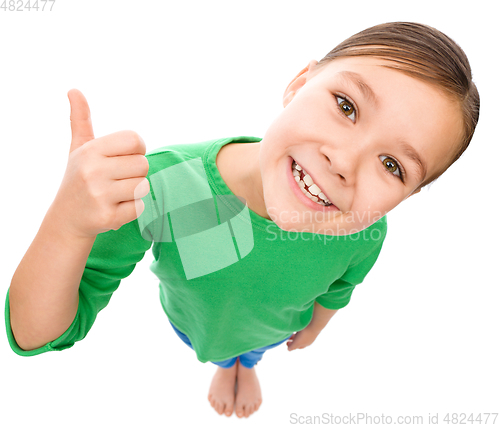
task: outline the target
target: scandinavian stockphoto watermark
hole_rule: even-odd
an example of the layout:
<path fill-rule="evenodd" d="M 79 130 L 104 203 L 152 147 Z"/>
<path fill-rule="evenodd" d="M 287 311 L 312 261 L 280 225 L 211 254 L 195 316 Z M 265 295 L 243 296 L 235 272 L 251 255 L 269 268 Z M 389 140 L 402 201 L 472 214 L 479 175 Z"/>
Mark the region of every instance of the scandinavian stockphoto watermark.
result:
<path fill-rule="evenodd" d="M 228 267 L 247 256 L 254 247 L 254 239 L 249 210 L 243 200 L 234 195 L 213 195 L 201 158 L 195 158 L 170 166 L 150 175 L 150 193 L 141 199 L 144 203 L 144 210 L 137 218 L 142 238 L 156 243 L 175 242 L 179 256 L 187 279 L 191 279 L 206 275 Z"/>
<path fill-rule="evenodd" d="M 274 207 L 268 207 L 267 211 L 272 221 L 279 223 L 286 222 L 296 224 L 333 222 L 342 215 L 342 223 L 347 224 L 359 225 L 360 224 L 371 224 L 381 219 L 386 214 L 379 211 L 362 211 L 364 212 L 354 211 L 341 212 L 339 211 L 315 211 L 309 210 L 303 211 L 291 210 L 279 210 Z"/>
<path fill-rule="evenodd" d="M 281 230 L 277 233 L 271 224 L 267 228 L 269 235 L 267 239 L 273 241 L 278 239 L 295 241 L 300 240 L 308 241 L 319 240 L 325 243 L 335 239 L 340 236 L 345 237 L 353 241 L 371 241 L 378 240 L 383 238 L 380 228 L 370 226 L 382 219 L 386 214 L 378 211 L 365 211 L 363 212 L 351 211 L 341 213 L 337 212 L 305 211 L 288 211 L 284 210 L 280 211 L 270 208 L 268 212 L 272 220 L 279 225 Z"/>
<path fill-rule="evenodd" d="M 144 209 L 137 218 L 141 236 L 146 240 L 157 243 L 171 242 L 176 244 L 178 253 L 187 279 L 192 279 L 218 271 L 240 261 L 250 253 L 254 247 L 254 231 L 250 211 L 244 199 L 233 194 L 225 195 L 217 195 L 213 190 L 201 158 L 194 158 L 162 169 L 149 176 L 150 192 L 142 198 Z M 324 244 L 347 234 L 350 240 L 376 241 L 384 238 L 379 227 L 360 229 L 360 225 L 365 226 L 382 218 L 383 214 L 378 212 L 356 213 L 342 213 L 342 222 L 337 224 L 320 212 L 291 212 L 270 210 L 269 214 L 279 226 L 285 223 L 292 226 L 285 231 L 271 222 L 267 231 L 266 240 L 301 241 L 322 240 Z M 144 193 L 139 184 L 134 199 L 138 199 Z M 327 220 L 328 229 L 323 226 Z M 293 225 L 298 225 L 295 231 Z"/>
<path fill-rule="evenodd" d="M 268 226 L 267 229 L 268 234 L 266 240 L 271 241 L 275 241 L 279 240 L 284 241 L 322 241 L 325 245 L 329 242 L 336 240 L 341 237 L 350 241 L 377 241 L 383 238 L 382 230 L 375 228 L 369 228 L 359 231 L 356 229 L 345 229 L 341 227 L 331 227 L 327 229 L 321 228 L 313 225 L 310 229 L 301 231 L 293 229 L 287 230 L 279 229 L 277 232 L 275 228 Z"/>

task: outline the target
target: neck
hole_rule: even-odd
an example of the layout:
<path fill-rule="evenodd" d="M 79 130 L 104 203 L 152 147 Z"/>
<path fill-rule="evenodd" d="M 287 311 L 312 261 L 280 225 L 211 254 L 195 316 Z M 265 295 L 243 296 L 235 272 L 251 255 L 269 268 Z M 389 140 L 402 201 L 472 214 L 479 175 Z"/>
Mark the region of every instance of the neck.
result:
<path fill-rule="evenodd" d="M 223 179 L 233 193 L 238 196 L 244 198 L 247 205 L 252 211 L 265 218 L 270 218 L 266 210 L 263 195 L 263 189 L 259 158 L 260 146 L 260 142 L 256 143 L 233 143 L 223 146 L 218 155 L 216 162 L 220 173 Z"/>

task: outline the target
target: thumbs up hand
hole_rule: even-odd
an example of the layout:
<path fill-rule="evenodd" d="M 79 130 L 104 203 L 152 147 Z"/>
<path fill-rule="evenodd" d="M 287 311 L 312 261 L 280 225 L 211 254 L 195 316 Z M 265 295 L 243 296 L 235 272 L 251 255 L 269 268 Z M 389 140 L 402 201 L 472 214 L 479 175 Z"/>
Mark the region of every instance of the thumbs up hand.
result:
<path fill-rule="evenodd" d="M 49 210 L 58 220 L 58 224 L 66 232 L 78 237 L 91 238 L 102 232 L 117 230 L 123 225 L 138 218 L 144 210 L 144 203 L 141 199 L 150 192 L 149 182 L 146 177 L 150 166 L 145 156 L 146 146 L 141 137 L 134 131 L 120 131 L 98 138 L 94 138 L 89 106 L 83 94 L 78 89 L 72 89 L 67 93 L 71 108 L 71 126 L 72 138 L 67 167 L 59 190 Z"/>

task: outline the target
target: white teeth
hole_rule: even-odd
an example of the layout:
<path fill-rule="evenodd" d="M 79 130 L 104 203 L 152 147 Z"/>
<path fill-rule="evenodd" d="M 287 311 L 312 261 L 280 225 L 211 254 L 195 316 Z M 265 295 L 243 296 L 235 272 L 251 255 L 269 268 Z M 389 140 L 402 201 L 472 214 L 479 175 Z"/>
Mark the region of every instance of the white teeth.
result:
<path fill-rule="evenodd" d="M 304 183 L 308 186 L 311 186 L 313 183 L 313 181 L 311 177 L 309 176 L 311 175 L 306 174 L 303 179 Z"/>
<path fill-rule="evenodd" d="M 292 166 L 292 170 L 295 180 L 303 192 L 308 198 L 317 203 L 324 206 L 326 205 L 330 205 L 331 203 L 321 190 L 313 181 L 309 174 L 304 171 L 304 176 L 301 181 L 300 177 L 301 173 L 299 171 L 304 170 L 294 160 Z M 308 187 L 307 191 L 305 188 L 306 184 Z"/>
<path fill-rule="evenodd" d="M 316 197 L 305 191 L 304 193 L 307 197 L 313 201 L 318 203 L 319 201 L 320 200 Z"/>
<path fill-rule="evenodd" d="M 319 195 L 321 193 L 321 189 L 315 184 L 311 185 L 310 185 L 308 189 L 311 194 L 315 195 Z"/>

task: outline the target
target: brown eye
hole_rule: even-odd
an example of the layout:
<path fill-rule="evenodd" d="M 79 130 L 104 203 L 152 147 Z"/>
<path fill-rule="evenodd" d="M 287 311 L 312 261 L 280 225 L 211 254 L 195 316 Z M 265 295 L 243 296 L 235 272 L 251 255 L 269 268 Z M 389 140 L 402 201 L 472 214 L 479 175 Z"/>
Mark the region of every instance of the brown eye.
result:
<path fill-rule="evenodd" d="M 400 178 L 400 180 L 404 182 L 402 175 L 402 169 L 399 165 L 397 161 L 392 158 L 385 156 L 379 156 L 387 172 L 391 174 Z"/>
<path fill-rule="evenodd" d="M 340 106 L 344 113 L 348 116 L 353 112 L 353 108 L 347 101 L 343 101 L 340 105 Z"/>
<path fill-rule="evenodd" d="M 355 120 L 356 112 L 354 107 L 353 104 L 346 99 L 342 97 L 338 96 L 336 96 L 338 103 L 340 109 L 344 115 L 348 117 L 354 122 Z"/>
<path fill-rule="evenodd" d="M 384 165 L 385 165 L 390 172 L 394 172 L 397 168 L 397 166 L 395 162 L 389 158 L 387 158 L 383 160 Z"/>

